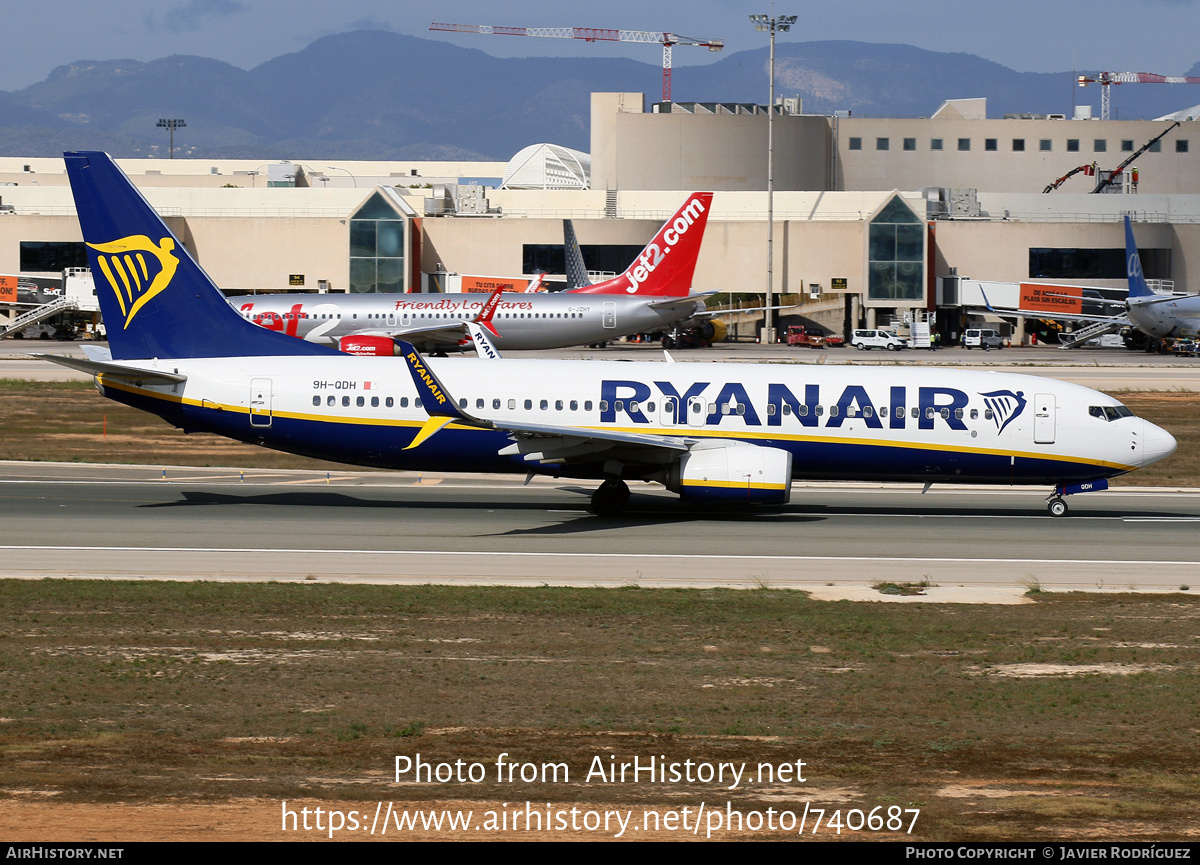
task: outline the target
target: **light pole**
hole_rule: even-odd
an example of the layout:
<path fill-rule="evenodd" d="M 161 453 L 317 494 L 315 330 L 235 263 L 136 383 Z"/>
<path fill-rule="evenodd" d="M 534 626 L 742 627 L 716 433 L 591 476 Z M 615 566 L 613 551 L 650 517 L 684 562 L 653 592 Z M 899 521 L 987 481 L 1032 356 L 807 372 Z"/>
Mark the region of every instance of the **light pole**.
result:
<path fill-rule="evenodd" d="M 773 302 L 774 289 L 773 280 L 773 130 L 775 75 L 775 31 L 787 32 L 798 17 L 793 15 L 770 16 L 763 14 L 748 16 L 758 31 L 770 31 L 770 69 L 769 73 L 770 85 L 768 109 L 768 155 L 767 178 L 768 204 L 767 271 L 766 305 L 763 341 L 769 343 L 775 343 L 775 310 L 771 309 Z"/>
<path fill-rule="evenodd" d="M 351 172 L 346 169 L 333 166 L 327 166 L 327 169 L 332 170 L 344 171 L 346 173 L 350 176 L 353 182 L 355 188 L 357 188 L 357 182 L 355 176 Z"/>
<path fill-rule="evenodd" d="M 173 159 L 173 142 L 174 130 L 177 128 L 186 128 L 186 123 L 185 119 L 176 118 L 170 119 L 163 118 L 158 120 L 156 126 L 159 128 L 166 128 L 170 130 L 169 158 Z"/>

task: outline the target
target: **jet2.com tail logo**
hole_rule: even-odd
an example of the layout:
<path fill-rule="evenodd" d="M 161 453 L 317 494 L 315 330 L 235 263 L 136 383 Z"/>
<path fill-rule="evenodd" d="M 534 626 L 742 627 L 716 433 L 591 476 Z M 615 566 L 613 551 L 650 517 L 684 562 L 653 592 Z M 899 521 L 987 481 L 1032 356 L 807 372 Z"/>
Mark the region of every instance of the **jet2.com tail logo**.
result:
<path fill-rule="evenodd" d="M 105 243 L 87 245 L 96 252 L 98 266 L 116 297 L 124 320 L 124 328 L 127 328 L 139 310 L 152 298 L 168 287 L 180 262 L 174 253 L 175 241 L 170 237 L 164 237 L 157 245 L 145 235 L 133 235 Z"/>

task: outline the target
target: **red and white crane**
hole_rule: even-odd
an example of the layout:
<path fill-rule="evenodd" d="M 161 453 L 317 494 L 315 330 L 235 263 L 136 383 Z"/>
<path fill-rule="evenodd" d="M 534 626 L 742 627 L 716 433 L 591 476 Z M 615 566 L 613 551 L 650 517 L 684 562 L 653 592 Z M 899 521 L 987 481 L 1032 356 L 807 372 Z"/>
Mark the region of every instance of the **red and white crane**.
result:
<path fill-rule="evenodd" d="M 663 45 L 663 102 L 671 102 L 672 49 L 676 45 L 687 45 L 705 47 L 712 51 L 721 51 L 725 45 L 722 39 L 701 40 L 668 32 L 641 31 L 587 28 L 535 28 L 435 23 L 430 26 L 430 31 L 440 31 L 484 34 L 578 39 L 591 42 L 599 41 L 632 42 L 659 44 Z"/>
<path fill-rule="evenodd" d="M 1101 120 L 1110 120 L 1110 94 L 1109 87 L 1114 84 L 1133 83 L 1186 84 L 1200 84 L 1200 77 L 1167 76 L 1151 73 L 1119 72 L 1098 72 L 1094 76 L 1082 75 L 1077 77 L 1078 84 L 1082 87 L 1092 83 L 1100 84 L 1102 88 L 1101 95 Z"/>

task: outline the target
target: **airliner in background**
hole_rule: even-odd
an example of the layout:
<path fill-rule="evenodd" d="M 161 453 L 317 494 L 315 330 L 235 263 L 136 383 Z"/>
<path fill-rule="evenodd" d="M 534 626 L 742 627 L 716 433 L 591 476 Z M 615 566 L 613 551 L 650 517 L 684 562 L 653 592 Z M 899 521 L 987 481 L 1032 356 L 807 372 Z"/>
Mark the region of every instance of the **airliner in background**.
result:
<path fill-rule="evenodd" d="M 665 330 L 705 313 L 704 299 L 714 293 L 691 294 L 694 272 L 712 202 L 712 192 L 692 193 L 621 276 L 570 292 L 501 293 L 490 322 L 492 343 L 500 350 L 548 349 L 597 343 L 632 334 Z M 486 294 L 284 294 L 229 297 L 229 301 L 243 318 L 265 328 L 354 353 L 391 356 L 398 353 L 397 340 L 403 340 L 424 351 L 441 352 L 470 348 L 462 326 L 479 315 L 488 301 Z"/>
<path fill-rule="evenodd" d="M 1019 315 L 1037 318 L 1085 322 L 1096 325 L 1112 325 L 1109 331 L 1131 326 L 1146 335 L 1158 339 L 1200 337 L 1200 295 L 1166 295 L 1157 293 L 1150 289 L 1145 278 L 1132 228 L 1130 216 L 1124 218 L 1128 293 L 1125 301 L 1103 301 L 1108 307 L 1124 307 L 1123 314 L 1109 315 L 1090 315 L 1005 308 L 988 306 L 989 310 L 1000 315 Z M 1081 337 L 1085 339 L 1089 336 L 1085 331 Z M 1071 334 L 1063 334 L 1065 340 Z"/>
<path fill-rule="evenodd" d="M 942 368 L 498 359 L 461 357 L 427 360 L 412 344 L 400 341 L 402 359 L 354 356 L 253 325 L 232 308 L 119 168 L 103 152 L 66 153 L 67 170 L 110 338 L 109 351 L 93 346 L 84 358 L 40 356 L 92 374 L 102 395 L 157 415 L 185 430 L 211 432 L 249 443 L 339 462 L 407 470 L 541 474 L 599 481 L 591 502 L 593 511 L 609 517 L 627 508 L 630 481 L 659 482 L 687 503 L 731 507 L 786 504 L 794 478 L 1047 486 L 1049 513 L 1065 515 L 1067 494 L 1104 489 L 1109 479 L 1167 457 L 1177 446 L 1172 436 L 1103 393 L 1047 378 Z"/>

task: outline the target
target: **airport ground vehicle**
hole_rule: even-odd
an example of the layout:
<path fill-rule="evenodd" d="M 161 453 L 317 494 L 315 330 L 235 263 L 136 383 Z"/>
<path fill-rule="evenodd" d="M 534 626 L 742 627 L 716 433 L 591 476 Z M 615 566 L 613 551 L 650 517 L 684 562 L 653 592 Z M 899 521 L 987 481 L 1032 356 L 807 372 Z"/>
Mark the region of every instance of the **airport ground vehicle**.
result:
<path fill-rule="evenodd" d="M 859 329 L 853 331 L 850 341 L 855 348 L 861 350 L 876 348 L 881 348 L 891 351 L 899 350 L 907 347 L 908 341 L 887 331 L 875 329 Z"/>
<path fill-rule="evenodd" d="M 67 170 L 89 255 L 110 337 L 109 350 L 88 346 L 85 358 L 40 355 L 48 360 L 90 373 L 104 396 L 149 412 L 187 430 L 212 432 L 244 442 L 342 462 L 399 469 L 543 474 L 601 481 L 591 500 L 594 513 L 611 517 L 627 507 L 630 481 L 660 482 L 686 503 L 716 507 L 787 504 L 793 478 L 1052 485 L 1047 509 L 1056 517 L 1067 513 L 1064 496 L 1107 488 L 1107 479 L 1162 459 L 1175 450 L 1175 438 L 1102 392 L 1041 377 L 930 367 L 675 363 L 445 358 L 430 364 L 412 344 L 400 341 L 401 358 L 353 356 L 252 325 L 233 309 L 115 163 L 103 152 L 66 153 Z"/>
<path fill-rule="evenodd" d="M 820 334 L 809 332 L 804 325 L 793 325 L 788 327 L 787 336 L 787 344 L 791 346 L 798 346 L 823 349 L 828 346 L 826 337 Z"/>
<path fill-rule="evenodd" d="M 972 328 L 965 331 L 963 337 L 963 346 L 968 349 L 975 348 L 982 348 L 986 350 L 993 348 L 1003 349 L 1004 341 L 997 330 L 991 329 Z"/>

